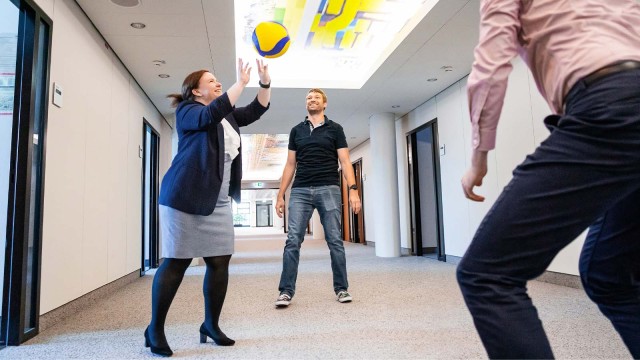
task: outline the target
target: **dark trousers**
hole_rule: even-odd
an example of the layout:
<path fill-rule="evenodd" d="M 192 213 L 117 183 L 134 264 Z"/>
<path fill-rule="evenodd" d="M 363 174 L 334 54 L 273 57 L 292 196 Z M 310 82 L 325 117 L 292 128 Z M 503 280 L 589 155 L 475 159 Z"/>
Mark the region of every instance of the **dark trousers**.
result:
<path fill-rule="evenodd" d="M 552 134 L 513 171 L 513 177 L 479 226 L 472 242 L 458 267 L 457 276 L 463 295 L 483 344 L 491 358 L 552 358 L 553 354 L 536 310 L 526 291 L 527 282 L 543 273 L 557 253 L 589 226 L 589 232 L 580 257 L 580 274 L 586 292 L 613 324 L 634 358 L 640 358 L 640 69 L 610 75 L 588 86 L 582 81 L 577 83 L 568 94 L 565 116 L 548 116 L 544 122 Z"/>

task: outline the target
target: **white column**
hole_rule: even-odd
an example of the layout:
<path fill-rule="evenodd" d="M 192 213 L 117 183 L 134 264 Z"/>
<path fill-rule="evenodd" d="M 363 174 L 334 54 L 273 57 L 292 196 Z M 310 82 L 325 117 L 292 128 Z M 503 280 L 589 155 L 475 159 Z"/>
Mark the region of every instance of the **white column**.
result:
<path fill-rule="evenodd" d="M 369 118 L 371 158 L 376 160 L 371 162 L 370 185 L 365 191 L 370 194 L 374 194 L 375 204 L 368 204 L 366 211 L 373 212 L 373 230 L 375 234 L 375 247 L 376 255 L 380 257 L 400 257 L 399 207 L 397 175 L 397 163 L 395 139 L 395 116 L 391 113 L 374 114 Z"/>
<path fill-rule="evenodd" d="M 315 239 L 324 239 L 325 236 L 324 229 L 321 223 L 319 214 L 317 210 L 314 210 L 311 221 L 312 223 L 312 238 Z"/>

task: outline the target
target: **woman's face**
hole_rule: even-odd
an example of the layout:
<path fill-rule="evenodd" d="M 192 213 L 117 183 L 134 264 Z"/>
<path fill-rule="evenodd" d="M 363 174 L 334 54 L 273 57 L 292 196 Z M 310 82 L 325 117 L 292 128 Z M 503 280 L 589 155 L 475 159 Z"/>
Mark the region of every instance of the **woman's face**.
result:
<path fill-rule="evenodd" d="M 198 88 L 192 90 L 193 94 L 196 96 L 195 100 L 207 105 L 210 103 L 222 94 L 222 87 L 213 74 L 209 72 L 205 72 L 200 79 L 198 84 Z"/>

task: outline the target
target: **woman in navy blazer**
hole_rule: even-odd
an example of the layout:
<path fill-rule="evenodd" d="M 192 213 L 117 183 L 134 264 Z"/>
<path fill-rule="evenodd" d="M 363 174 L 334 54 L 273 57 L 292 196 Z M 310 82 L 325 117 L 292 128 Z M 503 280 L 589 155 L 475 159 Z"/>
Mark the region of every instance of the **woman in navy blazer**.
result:
<path fill-rule="evenodd" d="M 163 262 L 155 274 L 152 289 L 152 320 L 145 332 L 145 344 L 155 354 L 170 357 L 173 353 L 164 335 L 164 325 L 167 313 L 187 268 L 194 257 L 203 257 L 207 267 L 203 287 L 205 307 L 205 318 L 200 328 L 200 341 L 204 342 L 211 337 L 218 345 L 229 346 L 236 343 L 220 330 L 218 322 L 227 289 L 229 261 L 233 252 L 233 223 L 229 196 L 239 203 L 240 199 L 242 168 L 239 127 L 246 126 L 259 119 L 269 107 L 270 93 L 270 78 L 267 65 L 260 60 L 256 61 L 260 87 L 256 98 L 246 107 L 235 108 L 235 104 L 250 79 L 250 67 L 238 59 L 238 80 L 224 94 L 220 84 L 212 73 L 206 70 L 196 71 L 187 76 L 183 82 L 181 94 L 168 95 L 176 109 L 176 127 L 179 139 L 177 153 L 162 181 L 159 199 Z"/>

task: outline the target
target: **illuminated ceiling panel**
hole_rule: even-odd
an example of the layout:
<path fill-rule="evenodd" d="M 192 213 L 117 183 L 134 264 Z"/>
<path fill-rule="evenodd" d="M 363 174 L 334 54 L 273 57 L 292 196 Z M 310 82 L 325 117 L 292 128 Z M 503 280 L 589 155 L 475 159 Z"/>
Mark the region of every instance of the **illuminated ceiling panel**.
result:
<path fill-rule="evenodd" d="M 252 36 L 255 26 L 263 21 L 274 21 L 282 23 L 288 29 L 291 42 L 288 52 L 279 58 L 266 59 L 273 79 L 273 87 L 304 88 L 320 87 L 326 88 L 359 89 L 427 13 L 431 10 L 438 0 L 235 0 L 236 56 L 245 59 L 252 59 L 259 56 L 253 47 Z"/>

